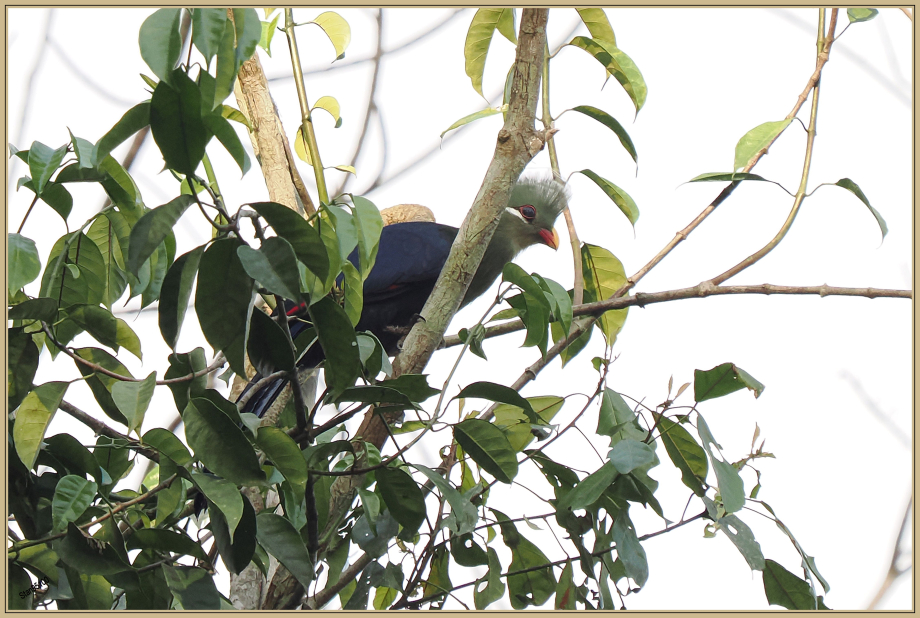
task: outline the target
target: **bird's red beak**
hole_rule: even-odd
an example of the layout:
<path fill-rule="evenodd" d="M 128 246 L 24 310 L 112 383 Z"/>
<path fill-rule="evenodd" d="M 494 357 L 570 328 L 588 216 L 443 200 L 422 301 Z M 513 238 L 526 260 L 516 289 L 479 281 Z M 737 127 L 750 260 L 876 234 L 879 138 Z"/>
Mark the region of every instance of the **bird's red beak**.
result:
<path fill-rule="evenodd" d="M 547 245 L 557 251 L 559 244 L 559 238 L 555 228 L 551 229 L 552 230 L 540 229 L 538 232 L 543 242 Z"/>

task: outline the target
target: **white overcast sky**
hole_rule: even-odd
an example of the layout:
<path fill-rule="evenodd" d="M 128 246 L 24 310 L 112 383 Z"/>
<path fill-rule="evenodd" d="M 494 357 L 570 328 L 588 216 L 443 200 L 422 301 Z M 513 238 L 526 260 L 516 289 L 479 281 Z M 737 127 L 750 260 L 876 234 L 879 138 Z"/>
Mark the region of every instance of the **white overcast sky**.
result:
<path fill-rule="evenodd" d="M 865 609 L 883 580 L 912 485 L 912 406 L 911 301 L 890 299 L 747 296 L 683 301 L 632 309 L 616 348 L 609 386 L 652 407 L 665 400 L 670 376 L 676 385 L 692 381 L 693 371 L 732 361 L 767 386 L 759 400 L 746 390 L 699 407 L 730 461 L 746 455 L 757 423 L 775 460 L 761 460 L 761 494 L 804 546 L 832 587 L 825 601 L 834 609 Z M 611 133 L 574 112 L 559 119 L 557 139 L 563 175 L 588 167 L 630 192 L 642 213 L 635 230 L 593 184 L 580 174 L 571 179 L 573 215 L 582 240 L 609 248 L 634 274 L 717 195 L 721 184 L 681 185 L 701 172 L 731 172 L 735 143 L 747 130 L 786 115 L 814 69 L 816 9 L 607 9 L 619 46 L 633 58 L 648 83 L 648 102 L 636 119 L 629 99 L 592 58 L 577 48 L 564 48 L 552 62 L 552 113 L 584 103 L 602 108 L 624 123 L 639 153 L 638 171 Z M 853 195 L 837 187 L 824 187 L 807 201 L 786 240 L 766 258 L 728 284 L 828 285 L 909 289 L 912 281 L 912 24 L 899 9 L 884 9 L 874 21 L 853 25 L 835 45 L 823 79 L 810 188 L 846 177 L 857 182 L 891 230 L 883 243 L 871 214 Z M 146 97 L 136 33 L 151 9 L 9 9 L 8 14 L 8 140 L 21 149 L 38 140 L 57 148 L 73 134 L 96 142 L 126 110 Z M 459 118 L 486 106 L 464 74 L 462 47 L 473 9 L 466 9 L 429 37 L 384 57 L 376 99 L 386 130 L 385 178 L 426 153 L 419 164 L 366 196 L 381 208 L 400 202 L 431 206 L 440 222 L 459 226 L 489 165 L 500 117 L 486 118 L 439 146 L 439 134 Z M 626 598 L 629 609 L 766 609 L 760 573 L 752 574 L 728 538 L 703 539 L 703 521 L 645 542 L 651 579 L 641 593 Z M 784 222 L 793 199 L 773 184 L 745 184 L 637 287 L 652 292 L 694 285 L 722 272 L 769 241 Z M 343 125 L 337 130 L 322 112 L 316 116 L 319 143 L 326 165 L 348 164 L 361 128 L 371 74 L 376 32 L 374 9 L 340 9 L 353 31 L 342 69 L 307 75 L 309 100 L 331 94 L 342 104 Z M 466 359 L 447 393 L 480 379 L 509 384 L 539 355 L 518 333 L 485 343 L 490 360 Z M 597 334 L 588 349 L 563 370 L 556 361 L 522 392 L 526 395 L 591 393 L 597 380 L 589 360 L 603 351 Z M 136 376 L 165 370 L 168 349 L 158 334 L 155 315 L 133 301 L 119 311 L 144 342 L 144 365 L 123 351 L 119 357 Z M 795 122 L 753 171 L 795 190 L 800 178 L 806 132 Z M 292 137 L 299 115 L 284 36 L 277 33 L 272 58 L 259 51 L 286 129 Z M 397 48 L 450 16 L 448 9 L 385 9 L 383 50 Z M 150 140 L 131 169 L 149 207 L 167 202 L 178 190 Z M 222 190 L 231 206 L 268 198 L 257 168 L 244 178 L 224 150 L 210 147 Z M 570 288 L 573 270 L 564 227 L 560 219 L 561 250 L 533 248 L 517 262 Z M 800 574 L 795 550 L 774 524 L 748 510 L 738 514 L 754 531 L 767 557 Z M 658 496 L 669 520 L 679 520 L 689 493 L 661 447 L 662 464 L 650 474 L 662 483 Z M 373 122 L 348 191 L 363 192 L 382 165 L 381 124 Z M 66 229 L 56 213 L 39 204 L 23 230 L 45 254 Z M 306 70 L 328 69 L 335 53 L 319 29 L 308 25 L 297 31 Z M 485 70 L 484 93 L 498 94 L 514 53 L 511 44 L 496 35 Z M 571 432 L 548 449 L 552 458 L 571 463 L 584 451 L 579 469 L 594 470 L 600 463 L 579 433 Z M 537 514 L 550 510 L 522 488 L 503 489 L 489 500 L 499 510 Z M 190 210 L 176 228 L 180 254 L 210 238 L 200 214 Z M 10 170 L 8 229 L 15 232 L 30 201 L 27 191 L 13 191 L 25 168 L 15 159 Z M 553 49 L 569 38 L 579 19 L 573 9 L 552 9 L 548 35 Z M 76 187 L 71 228 L 99 209 L 102 195 L 93 187 Z M 143 430 L 169 424 L 175 413 L 172 396 L 158 388 Z M 35 383 L 77 377 L 76 369 L 63 356 L 50 365 L 45 356 Z M 882 608 L 911 608 L 911 576 L 896 583 Z M 664 527 L 659 517 L 635 505 L 629 512 L 641 536 Z M 563 556 L 544 523 L 542 531 L 520 530 L 555 559 Z M 51 428 L 90 442 L 92 433 L 60 412 Z M 455 317 L 450 333 L 475 322 L 489 302 L 482 298 Z M 183 352 L 205 343 L 190 313 L 178 345 Z M 77 382 L 65 397 L 83 410 L 98 410 L 87 387 Z M 435 385 L 442 383 L 456 353 L 447 350 L 428 365 Z M 551 487 L 527 464 L 518 480 L 548 495 Z M 585 399 L 573 396 L 555 419 L 565 425 Z M 550 162 L 543 151 L 528 169 L 546 173 Z M 324 9 L 296 9 L 297 22 L 309 21 Z M 581 420 L 585 434 L 594 434 L 595 408 Z M 456 585 L 471 578 L 457 569 L 451 576 Z M 330 169 L 330 183 L 337 187 L 342 175 Z M 753 473 L 744 472 L 746 490 L 755 484 Z M 309 184 L 313 175 L 304 164 L 300 171 Z M 691 404 L 690 390 L 677 403 Z M 702 509 L 694 500 L 687 514 Z"/>

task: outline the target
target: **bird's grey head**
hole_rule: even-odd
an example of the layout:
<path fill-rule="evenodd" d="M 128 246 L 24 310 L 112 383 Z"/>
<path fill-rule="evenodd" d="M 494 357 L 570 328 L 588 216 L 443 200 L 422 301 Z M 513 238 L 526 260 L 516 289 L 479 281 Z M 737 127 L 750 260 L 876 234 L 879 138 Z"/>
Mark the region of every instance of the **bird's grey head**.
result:
<path fill-rule="evenodd" d="M 568 196 L 565 186 L 550 178 L 520 178 L 513 188 L 506 210 L 502 217 L 500 228 L 506 228 L 509 233 L 501 235 L 514 245 L 515 253 L 535 244 L 545 244 L 557 250 L 559 243 L 559 238 L 553 226 L 555 221 L 567 204 Z"/>

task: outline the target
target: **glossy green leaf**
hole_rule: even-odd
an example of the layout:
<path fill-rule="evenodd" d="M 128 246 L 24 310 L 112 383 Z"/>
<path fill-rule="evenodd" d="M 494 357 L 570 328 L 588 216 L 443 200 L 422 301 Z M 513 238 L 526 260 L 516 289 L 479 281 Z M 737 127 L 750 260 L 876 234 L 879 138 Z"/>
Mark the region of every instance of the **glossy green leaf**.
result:
<path fill-rule="evenodd" d="M 257 523 L 255 511 L 248 500 L 242 500 L 240 493 L 230 482 L 222 481 L 229 486 L 227 492 L 233 492 L 240 504 L 242 514 L 234 528 L 230 528 L 228 518 L 221 509 L 213 501 L 209 506 L 209 513 L 211 520 L 210 528 L 214 536 L 222 560 L 230 572 L 238 574 L 251 562 L 256 550 L 256 533 Z"/>
<path fill-rule="evenodd" d="M 602 110 L 592 106 L 582 105 L 571 108 L 601 123 L 615 133 L 624 149 L 628 152 L 633 160 L 637 163 L 638 154 L 630 137 L 623 126 L 614 118 Z M 603 9 L 579 9 L 579 12 L 586 11 L 597 11 L 603 13 Z M 636 211 L 636 218 L 638 218 L 638 211 Z"/>
<path fill-rule="evenodd" d="M 618 559 L 623 563 L 627 575 L 634 580 L 639 587 L 644 586 L 648 579 L 648 563 L 645 551 L 638 539 L 635 528 L 625 511 L 616 517 L 612 531 L 612 537 L 616 544 Z"/>
<path fill-rule="evenodd" d="M 577 36 L 568 44 L 577 47 L 586 51 L 605 67 L 606 71 L 618 81 L 632 101 L 637 113 L 643 107 L 647 97 L 647 86 L 641 73 L 631 58 L 611 42 L 582 36 Z"/>
<path fill-rule="evenodd" d="M 173 70 L 178 62 L 182 47 L 182 41 L 179 31 L 181 9 L 175 8 L 164 8 L 156 11 L 142 23 L 139 33 L 139 45 L 142 58 L 154 74 L 163 82 L 171 83 L 174 77 Z"/>
<path fill-rule="evenodd" d="M 827 609 L 822 596 L 815 598 L 808 583 L 787 570 L 777 562 L 767 559 L 763 571 L 764 590 L 769 604 L 776 605 L 792 610 L 804 610 Z"/>
<path fill-rule="evenodd" d="M 319 26 L 328 37 L 335 49 L 336 59 L 344 58 L 344 53 L 351 40 L 351 31 L 348 22 L 335 12 L 328 11 L 319 15 L 311 22 Z"/>
<path fill-rule="evenodd" d="M 157 450 L 160 454 L 170 458 L 179 465 L 183 466 L 191 461 L 191 455 L 186 447 L 174 433 L 163 428 L 153 428 L 142 435 L 141 442 Z"/>
<path fill-rule="evenodd" d="M 294 301 L 300 301 L 299 274 L 296 268 L 296 257 L 292 247 L 283 237 L 272 237 L 264 240 L 260 248 L 256 250 L 244 245 L 239 245 L 236 251 L 240 261 L 247 274 L 272 293 Z"/>
<path fill-rule="evenodd" d="M 226 479 L 239 485 L 262 485 L 265 481 L 265 476 L 252 447 L 238 426 L 212 403 L 202 398 L 195 398 L 189 402 L 182 415 L 187 440 L 194 453 L 207 467 Z"/>
<path fill-rule="evenodd" d="M 279 370 L 292 370 L 295 362 L 294 352 L 283 331 L 276 321 L 261 311 L 257 310 L 252 312 L 247 349 L 250 361 L 257 371 L 264 376 Z"/>
<path fill-rule="evenodd" d="M 148 212 L 134 225 L 131 231 L 127 265 L 128 271 L 136 276 L 141 266 L 154 252 L 160 244 L 164 241 L 180 218 L 194 201 L 194 197 L 187 195 L 181 195 L 171 201 Z"/>
<path fill-rule="evenodd" d="M 708 474 L 708 464 L 705 452 L 686 429 L 664 416 L 655 415 L 661 439 L 672 462 L 681 471 L 682 482 L 698 496 L 706 495 L 704 485 Z"/>
<path fill-rule="evenodd" d="M 36 141 L 32 145 L 29 151 L 29 156 L 28 161 L 32 184 L 33 191 L 38 195 L 42 194 L 52 175 L 57 171 L 67 152 L 67 147 L 66 145 L 53 150 L 49 147 L 41 143 Z"/>
<path fill-rule="evenodd" d="M 71 522 L 76 521 L 93 502 L 98 488 L 95 482 L 89 481 L 82 477 L 74 475 L 65 475 L 56 485 L 51 507 L 53 526 L 53 531 L 61 531 Z"/>
<path fill-rule="evenodd" d="M 483 97 L 482 82 L 485 64 L 487 55 L 494 31 L 501 25 L 501 31 L 508 33 L 508 19 L 513 20 L 513 16 L 509 15 L 513 9 L 507 8 L 479 8 L 475 14 L 468 30 L 464 46 L 465 70 L 467 75 L 471 80 L 474 90 Z M 511 31 L 513 35 L 513 25 Z"/>
<path fill-rule="evenodd" d="M 724 363 L 707 371 L 694 370 L 694 396 L 696 403 L 711 399 L 718 398 L 745 388 L 754 392 L 755 398 L 759 397 L 765 387 L 749 374 L 732 363 Z"/>
<path fill-rule="evenodd" d="M 154 391 L 157 372 L 153 371 L 141 382 L 116 382 L 112 386 L 111 392 L 113 401 L 128 421 L 128 431 L 139 431 Z"/>
<path fill-rule="evenodd" d="M 317 231 L 303 217 L 293 210 L 275 202 L 259 202 L 248 205 L 265 219 L 278 235 L 290 243 L 298 259 L 314 274 L 324 280 L 329 274 L 329 258 L 324 244 Z"/>
<path fill-rule="evenodd" d="M 325 378 L 329 392 L 329 397 L 333 400 L 347 388 L 353 385 L 361 370 L 359 351 L 353 327 L 343 309 L 327 296 L 309 307 L 310 316 L 316 327 L 318 337 L 326 358 L 325 371 Z"/>
<path fill-rule="evenodd" d="M 74 362 L 84 378 L 86 383 L 90 388 L 97 402 L 109 418 L 127 426 L 127 420 L 117 407 L 111 397 L 111 387 L 118 380 L 96 371 L 80 362 Z M 123 364 L 107 352 L 98 348 L 86 347 L 73 350 L 76 355 L 121 376 L 133 377 Z"/>
<path fill-rule="evenodd" d="M 587 28 L 593 39 L 606 41 L 615 46 L 616 42 L 615 34 L 603 9 L 601 8 L 578 8 L 576 10 Z"/>
<path fill-rule="evenodd" d="M 313 564 L 301 538 L 299 534 L 289 521 L 278 515 L 264 511 L 257 516 L 257 538 L 259 543 L 282 564 L 286 567 L 305 588 L 309 587 L 314 575 Z"/>
<path fill-rule="evenodd" d="M 203 348 L 199 347 L 188 353 L 173 353 L 168 356 L 169 367 L 164 374 L 165 380 L 171 380 L 177 378 L 183 378 L 191 374 L 202 372 L 197 378 L 171 383 L 167 385 L 172 392 L 178 411 L 184 410 L 190 398 L 202 395 L 207 386 L 207 375 L 203 374 L 207 364 Z"/>
<path fill-rule="evenodd" d="M 162 285 L 158 308 L 158 323 L 161 334 L 164 340 L 171 349 L 175 350 L 190 298 L 193 284 L 196 277 L 200 260 L 204 250 L 204 246 L 199 246 L 175 260 L 167 272 Z"/>
<path fill-rule="evenodd" d="M 467 115 L 459 119 L 452 124 L 440 134 L 440 138 L 443 138 L 446 133 L 465 125 L 480 119 L 492 116 L 497 114 L 506 112 L 508 108 L 507 103 L 500 106 L 487 108 Z"/>
<path fill-rule="evenodd" d="M 522 409 L 531 423 L 540 424 L 539 418 L 529 401 L 524 398 L 515 390 L 505 386 L 489 382 L 480 381 L 469 385 L 451 399 L 468 398 L 478 398 L 500 403 L 508 404 Z"/>
<path fill-rule="evenodd" d="M 204 117 L 203 121 L 208 130 L 215 135 L 240 168 L 243 175 L 247 173 L 251 166 L 250 160 L 247 153 L 234 128 L 221 115 L 214 113 Z"/>
<path fill-rule="evenodd" d="M 16 416 L 13 427 L 13 442 L 18 456 L 27 469 L 31 469 L 37 457 L 48 426 L 63 398 L 68 386 L 68 382 L 49 382 L 39 386 L 27 394 L 16 411 Z"/>
<path fill-rule="evenodd" d="M 237 527 L 243 519 L 245 510 L 244 499 L 235 485 L 230 481 L 207 474 L 192 473 L 192 480 L 207 498 L 211 502 L 219 508 L 228 529 L 230 542 L 234 541 L 234 535 Z"/>
<path fill-rule="evenodd" d="M 95 166 L 95 162 L 103 160 L 114 149 L 140 130 L 149 125 L 150 121 L 150 101 L 144 101 L 129 109 L 119 120 L 97 143 L 90 167 Z"/>
<path fill-rule="evenodd" d="M 359 258 L 359 264 L 362 280 L 365 280 L 370 273 L 375 263 L 379 246 L 380 235 L 383 227 L 383 222 L 378 208 L 369 200 L 360 196 L 353 196 L 354 222 L 357 234 L 357 242 Z"/>
<path fill-rule="evenodd" d="M 423 494 L 418 485 L 407 472 L 395 467 L 384 467 L 376 471 L 377 488 L 394 519 L 403 527 L 405 535 L 413 535 L 425 520 L 426 509 Z"/>
<path fill-rule="evenodd" d="M 356 326 L 360 320 L 363 310 L 363 282 L 360 274 L 355 266 L 349 260 L 342 263 L 344 302 L 344 310 L 350 321 L 352 326 Z"/>
<path fill-rule="evenodd" d="M 126 549 L 153 549 L 159 551 L 192 556 L 202 560 L 207 560 L 207 555 L 199 544 L 184 533 L 172 530 L 152 528 L 142 528 L 127 538 Z"/>
<path fill-rule="evenodd" d="M 609 181 L 599 176 L 590 169 L 586 169 L 578 171 L 589 178 L 608 196 L 627 218 L 634 228 L 639 216 L 639 211 L 637 206 L 631 197 L 623 190 Z"/>
<path fill-rule="evenodd" d="M 53 322 L 58 313 L 58 308 L 57 303 L 52 298 L 39 298 L 29 299 L 10 307 L 7 316 L 9 320 L 42 320 L 48 322 Z"/>
<path fill-rule="evenodd" d="M 784 120 L 764 123 L 747 132 L 738 142 L 735 149 L 734 170 L 743 169 L 755 155 L 772 143 L 775 138 L 787 128 L 792 121 L 790 118 Z"/>
<path fill-rule="evenodd" d="M 453 426 L 453 432 L 454 438 L 471 458 L 485 470 L 503 483 L 510 484 L 518 471 L 518 463 L 515 455 L 515 451 L 504 433 L 494 424 L 478 419 L 469 419 Z"/>
<path fill-rule="evenodd" d="M 197 8 L 192 10 L 193 43 L 205 58 L 206 63 L 210 63 L 211 59 L 217 54 L 228 19 L 226 8 Z"/>
<path fill-rule="evenodd" d="M 609 251 L 601 247 L 585 243 L 582 246 L 582 257 L 585 286 L 585 303 L 608 299 L 627 282 L 625 271 L 621 262 Z M 596 323 L 604 335 L 608 345 L 613 345 L 617 335 L 622 328 L 628 313 L 628 309 L 619 309 L 605 312 Z"/>
<path fill-rule="evenodd" d="M 176 70 L 172 76 L 173 85 L 160 81 L 151 97 L 150 116 L 151 132 L 168 168 L 185 175 L 194 175 L 205 153 L 205 146 L 212 135 L 201 117 L 201 95 L 198 87 L 182 70 Z"/>
<path fill-rule="evenodd" d="M 32 382 L 37 370 L 39 359 L 39 350 L 31 334 L 27 333 L 21 328 L 8 328 L 8 349 L 7 353 L 8 371 L 8 409 L 13 410 L 19 406 L 32 387 Z M 15 367 L 15 371 L 9 371 L 11 367 Z"/>
<path fill-rule="evenodd" d="M 882 233 L 882 238 L 886 237 L 888 230 L 886 223 L 881 215 L 876 209 L 872 207 L 867 198 L 858 185 L 848 178 L 842 178 L 833 184 L 846 189 L 858 197 L 866 206 L 870 211 L 875 219 Z"/>
<path fill-rule="evenodd" d="M 91 476 L 101 483 L 105 478 L 101 471 L 97 460 L 81 442 L 69 434 L 62 433 L 51 436 L 45 436 L 43 450 L 54 459 L 56 468 L 62 473 L 75 474 L 79 476 Z"/>
<path fill-rule="evenodd" d="M 163 568 L 165 580 L 174 598 L 182 609 L 191 611 L 196 610 L 216 610 L 221 609 L 221 597 L 215 585 L 212 575 L 206 570 L 202 568 L 166 564 Z"/>
<path fill-rule="evenodd" d="M 200 260 L 195 298 L 195 308 L 204 337 L 214 349 L 224 351 L 234 371 L 241 375 L 245 375 L 243 356 L 246 346 L 247 328 L 252 310 L 253 282 L 244 269 L 238 257 L 236 249 L 240 244 L 240 240 L 229 238 L 215 241 L 205 251 Z"/>
<path fill-rule="evenodd" d="M 259 429 L 256 439 L 256 444 L 266 455 L 269 461 L 284 475 L 285 479 L 301 493 L 305 490 L 308 477 L 308 473 L 306 461 L 300 449 L 291 437 L 286 433 L 275 427 L 268 427 L 264 426 Z"/>
<path fill-rule="evenodd" d="M 41 263 L 36 246 L 34 241 L 19 234 L 9 233 L 8 238 L 8 292 L 12 294 L 37 278 L 41 271 Z"/>
<path fill-rule="evenodd" d="M 121 297 L 128 284 L 127 275 L 124 269 L 126 256 L 123 254 L 121 242 L 112 220 L 120 217 L 124 221 L 123 215 L 116 211 L 111 211 L 112 219 L 107 216 L 97 218 L 87 231 L 87 236 L 97 245 L 103 258 L 105 269 L 104 279 L 105 283 L 105 289 L 102 302 L 109 310 Z"/>
<path fill-rule="evenodd" d="M 850 23 L 855 23 L 867 21 L 875 18 L 878 14 L 878 10 L 873 8 L 847 8 L 847 15 Z"/>
<path fill-rule="evenodd" d="M 82 574 L 91 575 L 110 575 L 131 569 L 130 567 L 113 547 L 108 543 L 91 543 L 73 523 L 68 523 L 66 535 L 55 548 L 63 563 L 77 570 Z"/>
<path fill-rule="evenodd" d="M 77 305 L 70 308 L 67 313 L 68 318 L 91 335 L 100 343 L 118 351 L 120 347 L 123 347 L 142 360 L 139 338 L 123 319 L 117 318 L 105 308 L 94 305 Z"/>

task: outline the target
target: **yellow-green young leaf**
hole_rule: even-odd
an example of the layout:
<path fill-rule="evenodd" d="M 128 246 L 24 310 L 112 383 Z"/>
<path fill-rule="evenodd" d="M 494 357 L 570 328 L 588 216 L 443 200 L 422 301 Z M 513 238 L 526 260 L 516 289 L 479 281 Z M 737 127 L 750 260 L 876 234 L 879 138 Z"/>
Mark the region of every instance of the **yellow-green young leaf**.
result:
<path fill-rule="evenodd" d="M 273 12 L 277 10 L 276 6 L 275 8 L 265 8 L 263 9 L 264 13 L 264 17 L 267 19 Z"/>
<path fill-rule="evenodd" d="M 514 26 L 515 22 L 514 17 L 514 8 L 503 8 L 497 24 L 497 28 L 504 37 L 513 44 L 516 45 L 517 41 Z"/>
<path fill-rule="evenodd" d="M 356 170 L 353 166 L 347 165 L 338 165 L 336 166 L 332 166 L 332 168 L 346 173 L 350 173 L 356 176 Z"/>
<path fill-rule="evenodd" d="M 621 262 L 609 251 L 601 247 L 585 243 L 582 247 L 583 270 L 585 282 L 585 302 L 594 302 L 608 298 L 626 283 L 625 271 Z M 608 346 L 613 344 L 626 319 L 628 308 L 606 311 L 596 323 L 604 335 Z"/>
<path fill-rule="evenodd" d="M 643 107 L 647 97 L 647 87 L 644 78 L 638 68 L 629 56 L 610 42 L 580 36 L 575 38 L 568 44 L 583 49 L 589 53 L 604 66 L 608 73 L 618 81 L 632 101 L 637 113 Z"/>
<path fill-rule="evenodd" d="M 464 47 L 465 68 L 466 74 L 470 77 L 474 90 L 482 96 L 482 81 L 487 54 L 495 29 L 501 27 L 500 31 L 507 31 L 509 17 L 505 16 L 506 11 L 510 13 L 512 9 L 496 8 L 480 8 L 475 14 L 468 31 Z"/>
<path fill-rule="evenodd" d="M 350 24 L 335 12 L 329 11 L 321 14 L 311 22 L 320 26 L 329 38 L 335 49 L 337 59 L 344 57 L 344 53 L 350 42 L 351 38 Z"/>
<path fill-rule="evenodd" d="M 850 23 L 854 23 L 868 21 L 874 18 L 878 15 L 878 10 L 873 8 L 847 8 L 847 15 Z"/>
<path fill-rule="evenodd" d="M 622 189 L 589 169 L 580 170 L 579 172 L 591 179 L 613 201 L 634 227 L 639 217 L 639 210 L 633 199 Z"/>
<path fill-rule="evenodd" d="M 341 126 L 340 107 L 338 100 L 331 96 L 324 96 L 319 98 L 313 106 L 311 110 L 322 109 L 328 112 L 333 118 L 335 122 L 335 127 L 337 128 Z"/>
<path fill-rule="evenodd" d="M 271 58 L 270 46 L 277 26 L 277 23 L 281 15 L 279 14 L 270 22 L 261 22 L 261 35 L 259 43 L 259 46 L 263 48 Z"/>
<path fill-rule="evenodd" d="M 360 273 L 351 262 L 346 260 L 342 264 L 342 270 L 344 277 L 345 312 L 353 326 L 356 326 L 360 319 L 363 308 L 363 284 Z"/>
<path fill-rule="evenodd" d="M 135 382 L 119 381 L 112 385 L 111 394 L 115 404 L 128 421 L 128 431 L 138 431 L 143 422 L 144 416 L 151 400 L 155 387 L 156 371 L 149 374 L 142 382 Z"/>
<path fill-rule="evenodd" d="M 441 139 L 448 132 L 459 127 L 467 124 L 476 120 L 501 113 L 508 109 L 508 105 L 506 104 L 499 107 L 485 109 L 468 115 L 456 121 L 440 134 Z"/>
<path fill-rule="evenodd" d="M 252 128 L 248 120 L 239 110 L 227 105 L 221 105 L 221 115 L 225 118 L 240 123 L 247 127 L 250 131 Z"/>
<path fill-rule="evenodd" d="M 577 11 L 583 22 L 586 26 L 593 39 L 607 42 L 615 46 L 616 42 L 615 34 L 603 9 L 599 8 L 578 8 Z"/>
<path fill-rule="evenodd" d="M 507 404 L 500 404 L 494 411 L 495 423 L 506 435 L 513 449 L 517 452 L 523 451 L 534 438 L 529 420 L 521 408 Z M 562 398 L 555 396 L 538 396 L 527 398 L 537 415 L 548 426 L 566 401 Z"/>
<path fill-rule="evenodd" d="M 13 431 L 13 440 L 17 454 L 25 466 L 30 470 L 33 466 L 49 423 L 60 404 L 69 384 L 65 382 L 48 382 L 37 387 L 26 395 L 16 412 Z"/>
<path fill-rule="evenodd" d="M 376 589 L 373 604 L 374 610 L 385 610 L 396 601 L 398 592 L 397 590 L 389 587 L 382 586 L 377 588 Z"/>
<path fill-rule="evenodd" d="M 311 166 L 313 165 L 312 161 L 302 127 L 299 127 L 295 137 L 294 144 L 295 152 L 299 158 Z"/>
<path fill-rule="evenodd" d="M 792 122 L 791 118 L 784 120 L 764 123 L 747 132 L 738 142 L 735 149 L 734 170 L 743 169 L 757 153 L 768 146 Z"/>

